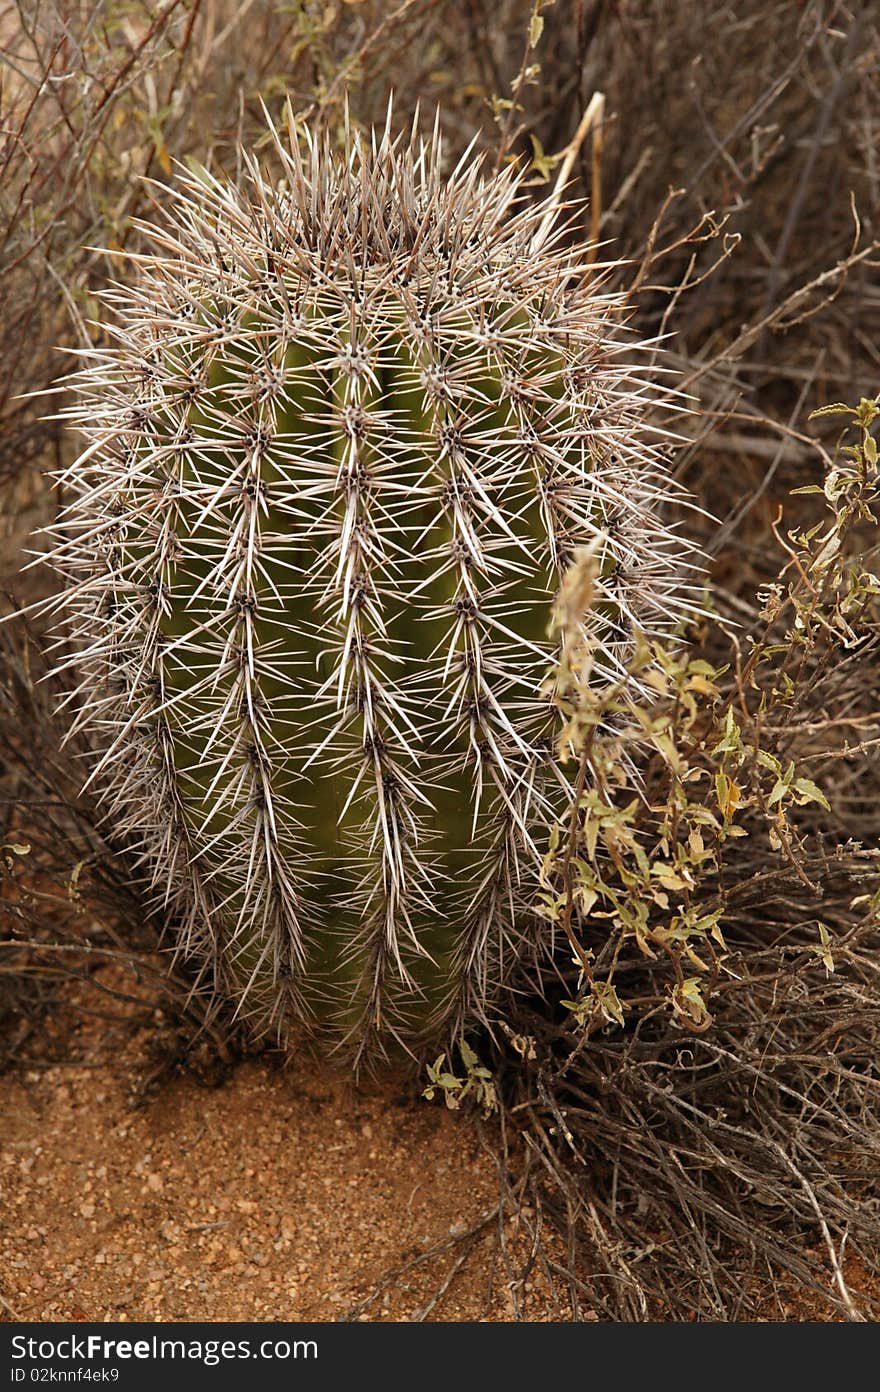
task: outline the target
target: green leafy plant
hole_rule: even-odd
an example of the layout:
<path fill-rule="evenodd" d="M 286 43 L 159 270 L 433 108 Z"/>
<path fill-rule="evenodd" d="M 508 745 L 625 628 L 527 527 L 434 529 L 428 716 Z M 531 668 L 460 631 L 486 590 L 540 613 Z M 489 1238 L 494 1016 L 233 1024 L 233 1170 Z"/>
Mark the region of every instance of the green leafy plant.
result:
<path fill-rule="evenodd" d="M 465 1076 L 461 1077 L 451 1071 L 446 1062 L 446 1053 L 440 1054 L 433 1064 L 427 1066 L 426 1073 L 428 1084 L 423 1091 L 423 1096 L 431 1102 L 437 1093 L 441 1095 L 448 1109 L 457 1110 L 470 1100 L 487 1116 L 496 1111 L 498 1106 L 497 1093 L 492 1073 L 480 1061 L 478 1056 L 464 1038 L 458 1044 L 460 1058 L 465 1070 Z"/>
<path fill-rule="evenodd" d="M 859 527 L 877 525 L 878 480 L 877 447 L 869 429 L 880 413 L 872 400 L 853 408 L 833 404 L 814 415 L 850 415 L 859 438 L 843 445 L 823 484 L 796 490 L 821 496 L 831 517 L 780 540 L 789 558 L 781 579 L 762 593 L 762 629 L 741 646 L 732 634 L 732 663 L 721 668 L 665 642 L 639 640 L 623 681 L 595 681 L 595 641 L 577 620 L 584 607 L 602 603 L 603 590 L 594 548 L 583 548 L 565 579 L 555 605 L 551 631 L 562 634 L 561 661 L 545 688 L 566 719 L 558 743 L 561 761 L 578 760 L 577 796 L 567 817 L 554 826 L 542 872 L 541 912 L 566 934 L 581 977 L 581 993 L 566 1004 L 585 1031 L 627 1026 L 627 1014 L 667 1009 L 676 1025 L 693 1033 L 712 1025 L 711 996 L 724 985 L 724 921 L 742 837 L 765 835 L 770 847 L 817 896 L 821 891 L 805 867 L 807 837 L 799 812 L 812 807 L 831 813 L 830 791 L 805 773 L 808 751 L 791 749 L 799 734 L 797 712 L 815 690 L 838 644 L 854 650 L 876 636 L 880 581 L 870 567 L 877 550 L 854 545 Z M 666 992 L 629 998 L 618 980 L 619 959 L 631 942 L 645 958 L 667 960 L 670 980 Z M 576 922 L 608 925 L 601 948 L 585 947 L 576 930 Z M 815 950 L 829 971 L 834 969 L 833 945 L 826 925 L 818 923 Z"/>

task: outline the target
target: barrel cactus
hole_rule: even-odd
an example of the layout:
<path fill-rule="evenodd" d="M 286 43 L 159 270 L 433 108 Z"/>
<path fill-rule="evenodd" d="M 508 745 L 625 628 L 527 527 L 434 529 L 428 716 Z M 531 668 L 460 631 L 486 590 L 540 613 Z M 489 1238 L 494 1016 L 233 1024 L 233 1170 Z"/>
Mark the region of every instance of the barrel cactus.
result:
<path fill-rule="evenodd" d="M 488 174 L 472 154 L 447 173 L 440 138 L 348 135 L 340 148 L 298 126 L 289 112 L 287 132 L 269 127 L 272 173 L 244 154 L 238 182 L 182 171 L 127 283 L 107 292 L 109 324 L 74 376 L 71 417 L 86 447 L 63 477 L 67 495 L 51 553 L 79 680 L 71 702 L 98 755 L 92 771 L 114 829 L 133 835 L 183 951 L 201 960 L 256 1033 L 321 1032 L 356 1052 L 419 1046 L 485 1018 L 512 965 L 540 940 L 532 908 L 547 831 L 570 793 L 556 756 L 557 715 L 540 690 L 554 654 L 546 632 L 551 601 L 574 548 L 599 538 L 605 600 L 585 617 L 598 642 L 599 670 L 619 671 L 634 629 L 668 631 L 688 608 L 682 541 L 660 517 L 674 487 L 662 463 L 666 440 L 648 421 L 661 392 L 641 375 L 620 326 L 621 304 L 557 229 L 554 207 L 525 198 L 517 170 Z"/>

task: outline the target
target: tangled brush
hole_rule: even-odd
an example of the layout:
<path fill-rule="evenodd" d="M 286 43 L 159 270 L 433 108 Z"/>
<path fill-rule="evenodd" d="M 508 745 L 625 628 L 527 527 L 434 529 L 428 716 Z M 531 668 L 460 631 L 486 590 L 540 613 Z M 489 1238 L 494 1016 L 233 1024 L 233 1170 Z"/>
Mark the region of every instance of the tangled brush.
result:
<path fill-rule="evenodd" d="M 470 152 L 446 175 L 440 135 L 399 137 L 347 133 L 341 152 L 297 123 L 288 107 L 286 139 L 270 124 L 275 169 L 270 175 L 245 151 L 239 186 L 203 171 L 181 175 L 160 224 L 140 227 L 151 252 L 136 257 L 132 283 L 106 292 L 114 321 L 70 381 L 77 400 L 67 413 L 87 447 L 61 476 L 67 495 L 49 559 L 64 581 L 53 602 L 66 618 L 62 671 L 76 670 L 73 728 L 87 732 L 97 755 L 91 774 L 113 827 L 132 836 L 184 953 L 201 962 L 255 1032 L 288 1039 L 293 1028 L 326 1033 L 358 1056 L 395 1044 L 412 1050 L 485 1018 L 511 967 L 548 935 L 533 913 L 545 837 L 572 792 L 555 752 L 559 716 L 541 687 L 555 654 L 547 629 L 550 603 L 575 548 L 592 544 L 606 600 L 586 616 L 603 680 L 624 675 L 635 632 L 667 635 L 691 609 L 687 545 L 660 514 L 677 491 L 663 464 L 669 443 L 657 410 L 675 403 L 640 368 L 640 348 L 621 331 L 623 303 L 558 222 L 558 195 L 539 205 L 524 199 L 520 171 L 488 175 Z"/>

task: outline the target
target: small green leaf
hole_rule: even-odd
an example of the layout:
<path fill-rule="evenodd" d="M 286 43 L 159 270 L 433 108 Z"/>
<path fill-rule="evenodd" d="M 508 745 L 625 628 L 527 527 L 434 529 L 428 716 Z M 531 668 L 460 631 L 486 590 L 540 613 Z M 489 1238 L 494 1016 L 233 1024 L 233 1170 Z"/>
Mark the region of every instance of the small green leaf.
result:
<path fill-rule="evenodd" d="M 541 142 L 534 133 L 530 131 L 529 136 L 532 146 L 532 167 L 537 177 L 544 181 L 549 180 L 554 166 L 559 160 L 556 156 L 548 155 L 544 150 Z"/>
<path fill-rule="evenodd" d="M 777 774 L 781 774 L 781 765 L 778 759 L 764 750 L 757 750 L 756 755 L 757 761 L 760 765 Z"/>
<path fill-rule="evenodd" d="M 810 779 L 803 777 L 795 779 L 793 787 L 796 791 L 805 801 L 818 803 L 827 810 L 831 810 L 829 801 L 821 789 Z"/>
<path fill-rule="evenodd" d="M 469 1045 L 465 1039 L 461 1039 L 459 1046 L 459 1050 L 463 1064 L 468 1072 L 472 1071 L 477 1065 L 479 1061 L 478 1057 L 474 1051 Z"/>
<path fill-rule="evenodd" d="M 608 1018 L 621 1026 L 625 1025 L 624 1011 L 626 1007 L 621 1002 L 614 986 L 609 982 L 596 981 L 592 984 L 591 993 L 593 999 L 601 1012 Z"/>
<path fill-rule="evenodd" d="M 812 420 L 818 418 L 828 416 L 844 414 L 854 416 L 858 414 L 857 409 L 846 403 L 840 402 L 836 402 L 817 409 L 810 413 L 808 419 Z"/>
<path fill-rule="evenodd" d="M 708 1028 L 713 1020 L 702 994 L 698 978 L 687 978 L 673 989 L 672 997 L 673 1009 L 676 1016 L 690 1028 L 701 1032 Z"/>

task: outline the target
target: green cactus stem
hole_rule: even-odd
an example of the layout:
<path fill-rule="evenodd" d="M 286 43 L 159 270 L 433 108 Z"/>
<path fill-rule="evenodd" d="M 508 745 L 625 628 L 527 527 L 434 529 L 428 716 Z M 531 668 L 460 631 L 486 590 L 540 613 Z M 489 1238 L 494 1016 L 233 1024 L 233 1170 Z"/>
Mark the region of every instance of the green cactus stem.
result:
<path fill-rule="evenodd" d="M 599 537 L 605 604 L 584 618 L 599 643 L 599 670 L 621 674 L 635 628 L 666 633 L 690 610 L 686 545 L 660 518 L 674 488 L 662 462 L 668 439 L 650 424 L 666 394 L 639 373 L 638 350 L 619 329 L 622 306 L 548 222 L 548 205 L 526 202 L 516 170 L 489 176 L 470 153 L 445 177 L 440 139 L 349 136 L 341 153 L 293 123 L 287 135 L 270 126 L 275 166 L 270 174 L 248 156 L 239 186 L 204 173 L 181 175 L 162 224 L 141 228 L 153 251 L 137 258 L 131 283 L 112 290 L 110 338 L 74 376 L 73 420 L 87 447 L 63 477 L 70 494 L 50 558 L 64 578 L 58 600 L 76 644 L 75 726 L 89 729 L 97 756 L 92 772 L 114 827 L 135 837 L 183 951 L 203 961 L 256 1033 L 321 1032 L 356 1053 L 420 1045 L 486 1019 L 513 963 L 542 946 L 532 907 L 545 834 L 571 791 L 554 757 L 556 714 L 539 690 L 554 655 L 546 631 L 551 600 L 573 549 Z"/>

